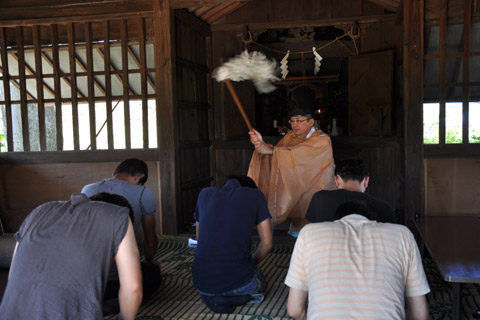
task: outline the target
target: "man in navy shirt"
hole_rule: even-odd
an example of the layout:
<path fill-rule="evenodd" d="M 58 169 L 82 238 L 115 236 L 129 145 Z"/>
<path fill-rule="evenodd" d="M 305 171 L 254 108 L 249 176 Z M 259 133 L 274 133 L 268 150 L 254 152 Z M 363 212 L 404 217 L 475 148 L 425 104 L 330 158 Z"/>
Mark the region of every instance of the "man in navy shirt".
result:
<path fill-rule="evenodd" d="M 198 242 L 192 269 L 194 286 L 199 292 L 204 302 L 212 311 L 220 313 L 232 313 L 235 306 L 242 305 L 248 302 L 263 302 L 263 292 L 265 288 L 265 281 L 262 270 L 256 265 L 264 259 L 272 247 L 272 233 L 270 221 L 270 215 L 264 195 L 256 186 L 254 181 L 246 176 L 231 176 L 222 187 L 211 187 L 203 189 L 199 195 L 194 215 L 196 226 Z M 260 237 L 260 241 L 255 252 L 251 254 L 252 240 L 252 232 L 255 226 Z"/>

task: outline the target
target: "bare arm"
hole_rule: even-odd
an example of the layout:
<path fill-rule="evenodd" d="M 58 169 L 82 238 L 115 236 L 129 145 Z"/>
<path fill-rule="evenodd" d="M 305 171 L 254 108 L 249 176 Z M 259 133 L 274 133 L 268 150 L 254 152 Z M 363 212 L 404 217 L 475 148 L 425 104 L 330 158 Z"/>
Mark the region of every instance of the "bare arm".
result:
<path fill-rule="evenodd" d="M 144 251 L 145 257 L 147 261 L 152 262 L 158 246 L 158 239 L 155 230 L 155 216 L 151 215 L 142 217 L 142 225 L 144 233 Z"/>
<path fill-rule="evenodd" d="M 142 288 L 142 276 L 141 272 L 138 248 L 135 237 L 131 221 L 129 221 L 127 232 L 119 246 L 115 259 L 119 275 L 120 285 L 119 296 L 120 310 L 119 319 L 126 320 L 134 319 L 142 300 L 143 295 Z"/>
<path fill-rule="evenodd" d="M 294 318 L 297 320 L 301 320 L 306 319 L 307 313 L 307 301 L 308 293 L 309 292 L 293 288 L 289 288 L 289 294 L 287 304 L 287 310 L 289 316 Z"/>
<path fill-rule="evenodd" d="M 253 256 L 253 259 L 255 262 L 257 264 L 265 258 L 272 248 L 273 244 L 272 235 L 272 230 L 271 226 L 270 219 L 266 219 L 257 225 L 257 231 L 260 237 L 260 242 Z"/>
<path fill-rule="evenodd" d="M 406 318 L 410 320 L 428 320 L 429 318 L 429 312 L 425 294 L 420 296 L 410 297 L 406 298 L 407 309 L 406 310 Z"/>
<path fill-rule="evenodd" d="M 199 223 L 200 222 L 196 221 L 196 238 L 198 242 L 199 234 Z"/>

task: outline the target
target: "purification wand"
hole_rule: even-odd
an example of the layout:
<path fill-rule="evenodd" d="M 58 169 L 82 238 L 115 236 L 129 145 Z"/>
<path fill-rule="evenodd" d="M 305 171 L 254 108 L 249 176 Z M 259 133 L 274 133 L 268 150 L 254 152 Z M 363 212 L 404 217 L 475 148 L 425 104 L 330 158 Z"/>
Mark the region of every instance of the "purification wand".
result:
<path fill-rule="evenodd" d="M 253 128 L 230 81 L 235 81 L 252 80 L 258 92 L 263 93 L 268 93 L 273 91 L 277 88 L 272 83 L 272 82 L 280 79 L 274 75 L 277 67 L 276 61 L 267 59 L 263 53 L 257 51 L 251 52 L 245 51 L 233 58 L 232 58 L 221 66 L 214 70 L 213 77 L 218 81 L 224 81 L 232 96 L 249 130 Z"/>

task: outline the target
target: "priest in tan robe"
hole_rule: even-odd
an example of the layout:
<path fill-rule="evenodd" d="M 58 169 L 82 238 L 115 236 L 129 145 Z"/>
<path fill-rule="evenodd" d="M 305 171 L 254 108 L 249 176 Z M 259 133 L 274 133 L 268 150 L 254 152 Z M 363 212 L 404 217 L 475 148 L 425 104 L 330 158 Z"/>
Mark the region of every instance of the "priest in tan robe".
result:
<path fill-rule="evenodd" d="M 302 227 L 309 222 L 304 218 L 314 192 L 334 189 L 334 162 L 330 137 L 322 131 L 315 128 L 315 121 L 313 117 L 315 110 L 315 96 L 312 90 L 304 86 L 294 90 L 290 96 L 291 114 L 290 122 L 292 129 L 274 146 L 264 142 L 261 134 L 253 128 L 249 133 L 251 141 L 255 148 L 250 164 L 248 174 L 257 184 L 258 188 L 263 192 L 266 197 L 272 218 L 272 226 L 277 225 L 292 217 L 289 233 L 295 236 Z"/>

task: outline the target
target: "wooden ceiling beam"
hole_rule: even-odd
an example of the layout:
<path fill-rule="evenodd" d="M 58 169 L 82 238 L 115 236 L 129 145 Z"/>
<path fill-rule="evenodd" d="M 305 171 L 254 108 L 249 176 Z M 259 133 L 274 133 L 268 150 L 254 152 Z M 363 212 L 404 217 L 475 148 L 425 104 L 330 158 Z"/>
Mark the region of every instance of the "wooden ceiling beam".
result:
<path fill-rule="evenodd" d="M 106 59 L 105 58 L 104 52 L 100 49 L 102 48 L 99 47 L 95 48 L 97 52 L 102 58 L 102 59 Z M 119 81 L 122 85 L 123 87 L 123 79 L 121 75 L 117 73 L 114 73 L 115 76 Z M 110 70 L 113 71 L 120 71 L 118 70 L 117 70 L 110 62 Z M 133 95 L 134 94 L 132 90 L 129 87 L 129 93 Z"/>
<path fill-rule="evenodd" d="M 138 17 L 138 13 L 147 12 L 153 13 L 153 6 L 151 0 L 133 0 L 129 1 L 119 0 L 112 0 L 110 1 L 99 1 L 57 5 L 42 5 L 26 7 L 21 7 L 21 3 L 16 7 L 0 7 L 0 22 L 2 25 L 13 20 L 24 24 L 29 20 L 45 20 L 52 24 L 52 20 L 60 19 L 64 22 L 74 22 L 82 20 L 86 16 L 90 22 L 92 16 L 102 17 L 102 21 L 113 16 L 129 14 L 131 16 L 133 15 Z"/>
<path fill-rule="evenodd" d="M 83 72 L 87 72 L 87 68 L 86 67 L 80 59 L 75 55 L 75 61 L 79 67 L 80 67 Z M 49 65 L 53 68 L 53 63 L 51 59 L 42 51 L 42 56 Z M 99 90 L 105 95 L 105 91 L 101 84 L 96 80 L 94 80 L 94 84 L 97 88 Z M 79 90 L 78 92 L 78 96 L 81 97 L 85 97 Z M 62 78 L 65 79 L 66 82 L 66 78 Z"/>
<path fill-rule="evenodd" d="M 24 63 L 25 71 L 30 75 L 35 75 L 35 73 L 31 67 L 26 62 Z M 51 89 L 44 81 L 43 84 L 43 88 L 53 96 L 55 96 L 53 89 Z M 9 56 L 10 54 L 17 62 L 19 61 L 18 57 L 16 53 L 9 52 Z M 38 97 L 38 94 L 37 95 Z"/>
<path fill-rule="evenodd" d="M 223 13 L 223 15 L 226 9 L 228 13 L 229 11 L 227 10 L 230 5 L 230 3 L 225 3 L 221 4 L 212 8 L 203 15 L 202 16 L 203 19 L 207 21 L 212 17 L 217 16 Z"/>
<path fill-rule="evenodd" d="M 315 20 L 302 21 L 301 26 L 304 27 L 315 27 L 332 26 L 353 25 L 354 23 L 363 24 L 368 24 L 380 22 L 393 21 L 395 20 L 395 13 L 390 13 L 388 14 L 361 16 Z M 300 24 L 296 21 L 291 21 L 287 22 L 273 22 L 251 23 L 247 23 L 249 30 L 281 29 L 284 28 L 297 28 Z M 217 24 L 211 26 L 212 32 L 221 31 L 227 31 L 244 30 L 246 23 L 242 23 L 240 24 Z"/>
<path fill-rule="evenodd" d="M 391 11 L 396 12 L 399 6 L 400 1 L 398 0 L 367 0 L 370 2 L 380 6 Z"/>
<path fill-rule="evenodd" d="M 189 11 L 194 13 L 196 16 L 200 17 L 211 9 L 210 7 L 202 7 L 198 8 L 190 8 Z"/>
<path fill-rule="evenodd" d="M 32 94 L 27 91 L 26 93 L 28 98 L 28 103 L 34 102 L 38 100 L 32 95 Z M 11 82 L 16 88 L 20 90 L 21 86 L 20 87 L 20 82 L 17 80 L 10 80 L 10 84 Z M 11 100 L 12 103 L 19 103 L 17 102 L 21 100 Z"/>
<path fill-rule="evenodd" d="M 241 7 L 245 5 L 246 4 L 241 2 L 238 2 L 231 4 L 226 7 L 222 10 L 219 11 L 215 14 L 206 19 L 208 23 L 212 24 L 213 23 L 219 19 L 225 16 Z"/>
<path fill-rule="evenodd" d="M 135 54 L 130 47 L 129 45 L 128 48 L 128 52 L 131 57 L 139 69 L 140 68 L 142 67 L 141 63 L 138 58 L 137 58 Z M 153 89 L 155 89 L 155 85 L 153 81 L 147 73 L 146 77 L 147 81 Z"/>
<path fill-rule="evenodd" d="M 55 23 L 57 24 L 70 23 L 82 23 L 87 21 L 92 22 L 100 22 L 106 20 L 118 20 L 141 17 L 146 18 L 152 18 L 153 16 L 151 11 L 134 11 L 126 13 L 115 13 L 97 14 L 78 16 L 53 17 L 51 18 L 23 18 L 25 19 L 13 18 L 7 19 L 0 17 L 0 27 L 30 26 L 37 25 L 46 25 L 48 26 Z"/>
<path fill-rule="evenodd" d="M 170 4 L 171 8 L 175 9 L 190 8 L 211 7 L 213 7 L 227 3 L 238 2 L 242 2 L 246 3 L 254 0 L 240 0 L 242 1 L 234 0 L 170 0 Z"/>

